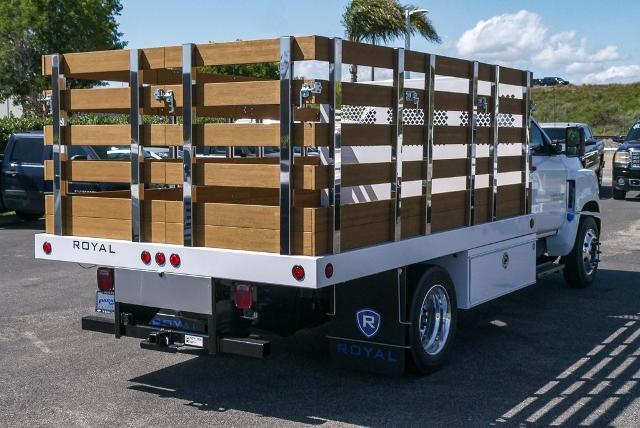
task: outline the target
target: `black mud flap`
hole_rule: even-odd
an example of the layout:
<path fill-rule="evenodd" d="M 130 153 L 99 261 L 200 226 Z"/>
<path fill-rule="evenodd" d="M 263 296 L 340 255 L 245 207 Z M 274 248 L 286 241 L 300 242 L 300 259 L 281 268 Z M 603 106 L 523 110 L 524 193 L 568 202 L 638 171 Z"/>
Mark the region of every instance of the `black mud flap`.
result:
<path fill-rule="evenodd" d="M 408 325 L 405 321 L 404 277 L 394 270 L 352 281 L 335 286 L 333 304 L 333 313 L 329 329 L 330 354 L 333 360 L 338 366 L 350 369 L 367 371 L 392 375 L 402 375 L 405 371 L 406 359 L 409 354 Z"/>

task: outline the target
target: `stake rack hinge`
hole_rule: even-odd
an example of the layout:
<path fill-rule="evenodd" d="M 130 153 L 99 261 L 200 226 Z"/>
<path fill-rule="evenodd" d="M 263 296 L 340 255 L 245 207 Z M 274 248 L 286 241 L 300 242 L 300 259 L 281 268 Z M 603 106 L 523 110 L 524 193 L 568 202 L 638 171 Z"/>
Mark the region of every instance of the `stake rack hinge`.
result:
<path fill-rule="evenodd" d="M 299 108 L 306 108 L 307 99 L 311 97 L 312 94 L 318 94 L 322 93 L 322 82 L 314 80 L 310 83 L 304 82 L 300 90 L 300 103 Z"/>
<path fill-rule="evenodd" d="M 165 91 L 164 89 L 160 88 L 155 90 L 154 96 L 157 101 L 162 101 L 166 103 L 168 108 L 168 113 L 172 114 L 175 113 L 175 99 L 174 94 L 172 90 Z"/>
<path fill-rule="evenodd" d="M 417 91 L 413 90 L 405 90 L 405 101 L 413 103 L 415 105 L 415 109 L 419 109 L 419 97 Z"/>

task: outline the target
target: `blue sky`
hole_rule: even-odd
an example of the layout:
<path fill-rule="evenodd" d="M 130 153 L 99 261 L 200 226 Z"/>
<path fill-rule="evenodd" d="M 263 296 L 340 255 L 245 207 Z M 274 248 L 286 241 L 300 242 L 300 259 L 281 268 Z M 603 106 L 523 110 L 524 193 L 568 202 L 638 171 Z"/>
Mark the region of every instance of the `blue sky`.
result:
<path fill-rule="evenodd" d="M 640 81 L 640 33 L 637 22 L 640 3 L 636 0 L 583 1 L 543 0 L 531 1 L 499 0 L 468 1 L 433 1 L 411 0 L 406 2 L 430 10 L 430 17 L 443 41 L 439 46 L 416 38 L 412 39 L 412 49 L 530 69 L 537 76 L 561 76 L 577 83 L 603 83 Z M 220 41 L 275 37 L 285 35 L 308 35 L 343 36 L 341 15 L 348 1 L 344 0 L 247 0 L 243 1 L 201 0 L 124 0 L 124 8 L 119 18 L 120 28 L 130 47 L 138 48 L 195 42 Z M 403 40 L 398 40 L 392 46 L 403 46 Z"/>

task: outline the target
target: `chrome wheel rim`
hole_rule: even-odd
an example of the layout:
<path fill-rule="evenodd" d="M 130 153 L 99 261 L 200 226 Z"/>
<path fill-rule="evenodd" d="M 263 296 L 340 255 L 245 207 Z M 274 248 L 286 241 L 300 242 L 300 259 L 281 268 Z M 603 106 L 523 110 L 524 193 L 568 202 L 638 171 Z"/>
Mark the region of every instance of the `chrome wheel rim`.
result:
<path fill-rule="evenodd" d="M 597 268 L 599 260 L 599 244 L 596 232 L 592 229 L 590 227 L 585 234 L 582 250 L 582 258 L 584 270 L 587 275 L 591 276 Z"/>
<path fill-rule="evenodd" d="M 449 296 L 446 290 L 442 285 L 436 284 L 431 287 L 424 297 L 421 307 L 419 323 L 419 329 L 421 344 L 426 354 L 433 356 L 441 352 L 445 345 L 449 335 L 451 323 L 451 306 Z"/>

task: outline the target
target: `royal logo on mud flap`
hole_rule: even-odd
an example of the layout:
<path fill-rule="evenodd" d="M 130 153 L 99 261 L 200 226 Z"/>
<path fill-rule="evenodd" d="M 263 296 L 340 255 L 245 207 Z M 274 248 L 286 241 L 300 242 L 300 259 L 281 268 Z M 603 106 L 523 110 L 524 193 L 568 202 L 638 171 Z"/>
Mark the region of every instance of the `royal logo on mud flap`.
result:
<path fill-rule="evenodd" d="M 357 325 L 359 329 L 365 337 L 370 338 L 374 336 L 378 333 L 381 323 L 381 317 L 379 313 L 371 309 L 361 309 L 356 314 Z"/>

